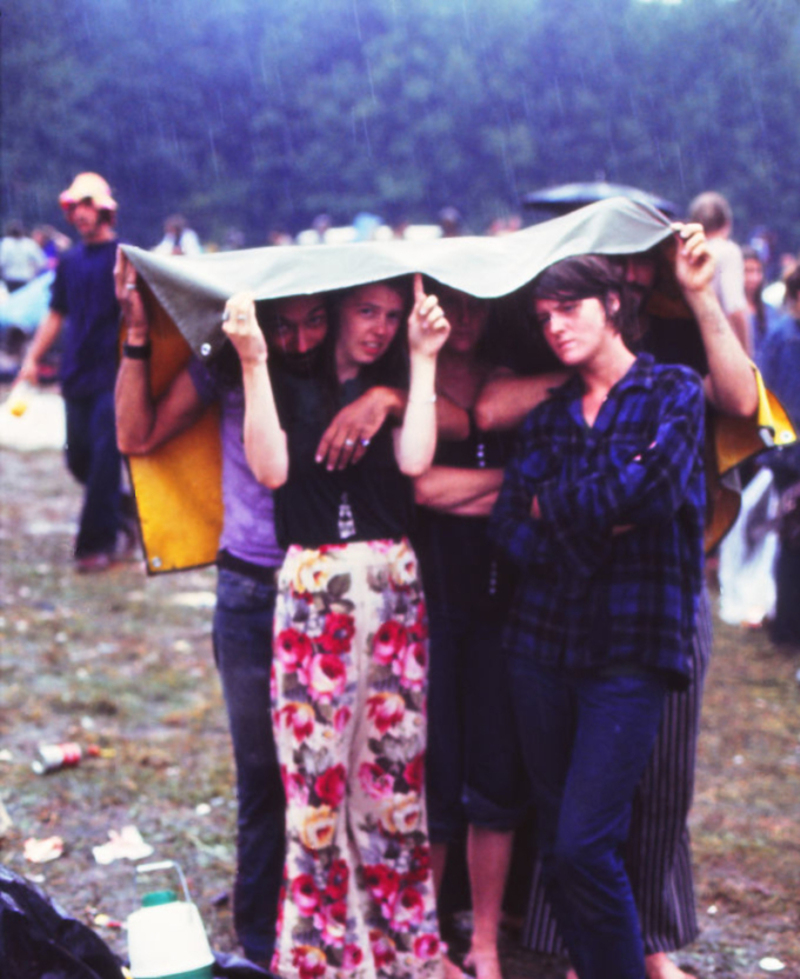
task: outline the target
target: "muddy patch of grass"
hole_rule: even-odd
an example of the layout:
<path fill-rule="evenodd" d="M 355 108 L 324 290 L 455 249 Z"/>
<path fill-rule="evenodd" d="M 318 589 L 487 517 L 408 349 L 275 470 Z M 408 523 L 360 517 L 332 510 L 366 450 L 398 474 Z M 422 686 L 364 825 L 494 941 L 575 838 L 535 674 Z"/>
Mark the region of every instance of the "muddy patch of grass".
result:
<path fill-rule="evenodd" d="M 229 735 L 210 643 L 211 609 L 181 604 L 182 596 L 214 591 L 215 574 L 211 569 L 147 579 L 140 563 L 123 564 L 102 575 L 78 576 L 71 566 L 71 535 L 81 496 L 56 452 L 21 454 L 3 451 L 0 460 L 0 759 L 0 796 L 15 823 L 0 842 L 0 860 L 15 871 L 32 876 L 70 913 L 90 923 L 98 911 L 122 921 L 136 906 L 132 864 L 120 861 L 103 868 L 95 862 L 91 848 L 107 841 L 109 830 L 135 824 L 158 856 L 181 862 L 215 949 L 236 950 L 230 904 L 217 899 L 231 890 L 235 861 L 235 789 Z M 764 632 L 735 629 L 716 623 L 714 658 L 707 684 L 692 829 L 702 936 L 675 959 L 701 977 L 763 977 L 759 961 L 769 955 L 785 962 L 781 977 L 800 978 L 800 650 L 774 647 Z M 76 768 L 38 777 L 29 768 L 39 743 L 70 741 L 99 747 L 102 757 L 87 758 Z M 503 962 L 508 979 L 561 979 L 565 963 L 524 952 L 506 939 Z M 66 853 L 45 866 L 26 863 L 21 852 L 26 837 L 63 836 Z M 124 956 L 124 932 L 97 926 L 102 938 Z"/>

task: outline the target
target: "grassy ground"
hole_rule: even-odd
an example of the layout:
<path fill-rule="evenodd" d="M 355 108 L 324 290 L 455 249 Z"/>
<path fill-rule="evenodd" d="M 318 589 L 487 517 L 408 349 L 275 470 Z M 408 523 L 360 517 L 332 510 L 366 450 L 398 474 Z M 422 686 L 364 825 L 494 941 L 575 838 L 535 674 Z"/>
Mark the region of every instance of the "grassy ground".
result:
<path fill-rule="evenodd" d="M 0 796 L 14 823 L 0 840 L 0 862 L 35 879 L 71 914 L 91 924 L 99 912 L 121 921 L 136 907 L 133 868 L 127 860 L 100 867 L 91 849 L 107 840 L 109 831 L 134 823 L 159 858 L 176 858 L 184 869 L 215 949 L 236 950 L 229 900 L 234 864 L 235 809 L 231 753 L 219 687 L 210 652 L 211 596 L 216 576 L 210 569 L 146 580 L 140 563 L 128 563 L 101 575 L 78 577 L 71 565 L 71 541 L 80 495 L 57 452 L 23 454 L 3 451 L 0 458 Z M 800 977 L 800 650 L 773 647 L 764 633 L 718 626 L 705 704 L 696 801 L 692 822 L 702 937 L 676 959 L 701 977 L 754 977 L 768 974 L 758 964 L 768 955 L 784 962 L 781 977 Z M 99 745 L 106 757 L 85 759 L 79 767 L 40 777 L 29 769 L 38 743 L 68 741 Z M 565 965 L 523 952 L 507 940 L 503 959 L 508 979 L 561 977 Z M 53 863 L 31 864 L 23 858 L 25 839 L 62 836 L 65 854 Z M 125 954 L 124 931 L 95 924 L 102 938 L 118 953 Z"/>

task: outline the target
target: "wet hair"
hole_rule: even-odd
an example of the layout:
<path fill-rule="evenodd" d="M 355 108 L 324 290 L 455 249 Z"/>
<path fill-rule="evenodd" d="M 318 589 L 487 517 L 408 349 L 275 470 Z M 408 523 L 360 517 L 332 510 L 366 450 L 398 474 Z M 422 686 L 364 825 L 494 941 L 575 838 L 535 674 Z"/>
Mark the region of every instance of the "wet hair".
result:
<path fill-rule="evenodd" d="M 386 352 L 373 364 L 364 365 L 360 372 L 366 387 L 380 386 L 407 387 L 409 371 L 405 324 L 413 304 L 413 291 L 410 277 L 402 276 L 374 283 L 363 283 L 324 295 L 328 326 L 327 334 L 319 347 L 318 356 L 314 358 L 313 371 L 324 391 L 325 411 L 332 420 L 339 408 L 339 384 L 336 370 L 335 351 L 342 305 L 346 298 L 366 286 L 383 285 L 397 292 L 403 300 L 401 325 Z M 224 386 L 235 387 L 241 384 L 242 375 L 240 361 L 233 345 L 227 341 L 213 359 L 213 368 Z M 266 338 L 275 319 L 280 300 L 260 300 L 255 303 L 256 319 Z M 291 358 L 275 356 L 271 347 L 268 362 L 272 367 L 281 365 L 291 372 Z"/>
<path fill-rule="evenodd" d="M 707 234 L 718 232 L 727 225 L 733 225 L 733 215 L 729 202 L 720 194 L 713 191 L 707 191 L 695 197 L 690 204 L 688 217 L 690 221 L 700 223 Z"/>
<path fill-rule="evenodd" d="M 624 264 L 607 257 L 599 255 L 584 255 L 563 260 L 545 269 L 532 283 L 532 302 L 541 299 L 560 301 L 571 301 L 596 298 L 601 302 L 608 318 L 628 347 L 642 336 L 637 314 L 638 302 L 626 285 Z M 611 296 L 618 298 L 618 308 L 614 309 Z"/>
<path fill-rule="evenodd" d="M 375 363 L 366 365 L 360 371 L 370 387 L 383 384 L 405 384 L 408 372 L 408 352 L 405 325 L 413 305 L 413 294 L 412 281 L 409 276 L 399 276 L 390 279 L 366 283 L 338 291 L 332 294 L 329 308 L 330 324 L 329 336 L 331 349 L 334 350 L 339 333 L 342 306 L 347 298 L 362 289 L 373 285 L 386 287 L 395 292 L 402 300 L 401 325 L 385 353 Z"/>

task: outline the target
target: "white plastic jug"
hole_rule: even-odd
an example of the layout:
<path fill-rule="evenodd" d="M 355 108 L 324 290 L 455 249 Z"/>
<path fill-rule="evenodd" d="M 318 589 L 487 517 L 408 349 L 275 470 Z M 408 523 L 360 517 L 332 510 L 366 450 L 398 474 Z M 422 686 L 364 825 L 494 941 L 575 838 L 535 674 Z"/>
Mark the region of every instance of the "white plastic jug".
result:
<path fill-rule="evenodd" d="M 132 979 L 211 979 L 214 960 L 198 909 L 190 899 L 185 878 L 179 865 L 171 860 L 137 866 L 137 875 L 158 871 L 174 870 L 179 878 L 184 898 L 179 900 L 175 890 L 163 889 L 146 893 L 142 899 L 142 907 L 129 915 L 127 921 L 128 947 Z"/>

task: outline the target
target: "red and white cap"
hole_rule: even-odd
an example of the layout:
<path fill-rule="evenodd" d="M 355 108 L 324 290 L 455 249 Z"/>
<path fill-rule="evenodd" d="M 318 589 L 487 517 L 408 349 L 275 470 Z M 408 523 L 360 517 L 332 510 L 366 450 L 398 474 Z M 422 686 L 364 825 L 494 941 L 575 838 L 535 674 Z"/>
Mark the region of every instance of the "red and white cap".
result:
<path fill-rule="evenodd" d="M 67 211 L 80 201 L 88 199 L 100 210 L 117 211 L 117 204 L 111 195 L 111 191 L 107 182 L 99 175 L 90 171 L 76 175 L 70 187 L 59 195 L 59 202 L 62 208 Z"/>

